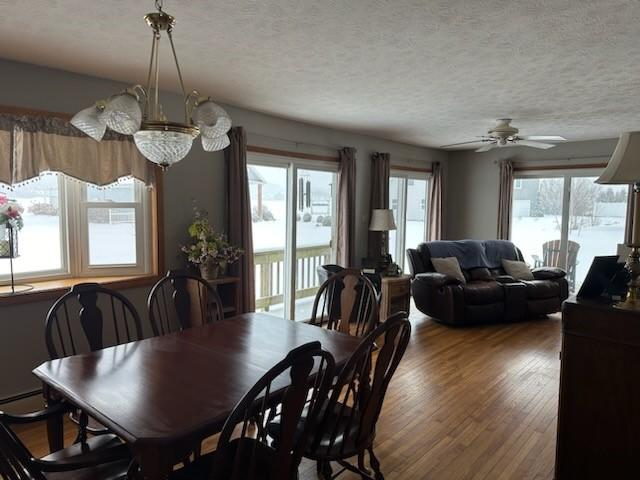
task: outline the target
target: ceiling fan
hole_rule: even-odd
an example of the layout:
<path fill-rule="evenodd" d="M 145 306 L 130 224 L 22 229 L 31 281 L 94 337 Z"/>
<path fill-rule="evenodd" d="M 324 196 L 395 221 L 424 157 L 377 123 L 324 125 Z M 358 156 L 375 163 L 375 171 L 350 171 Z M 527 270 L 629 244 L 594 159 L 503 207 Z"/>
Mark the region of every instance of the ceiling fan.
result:
<path fill-rule="evenodd" d="M 496 120 L 496 126 L 488 130 L 488 135 L 481 136 L 479 140 L 475 140 L 457 143 L 441 146 L 440 148 L 444 148 L 468 144 L 481 143 L 485 143 L 475 152 L 485 152 L 495 148 L 511 146 L 526 146 L 541 149 L 553 148 L 555 144 L 542 142 L 548 141 L 559 142 L 566 141 L 565 137 L 550 135 L 518 135 L 519 129 L 510 125 L 511 119 L 505 118 Z"/>

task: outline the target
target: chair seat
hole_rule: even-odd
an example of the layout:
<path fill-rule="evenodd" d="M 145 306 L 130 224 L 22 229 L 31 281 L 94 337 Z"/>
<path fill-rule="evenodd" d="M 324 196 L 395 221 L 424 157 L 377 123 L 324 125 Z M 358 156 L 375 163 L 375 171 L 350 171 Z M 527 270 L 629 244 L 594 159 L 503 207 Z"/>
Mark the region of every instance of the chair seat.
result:
<path fill-rule="evenodd" d="M 348 407 L 344 407 L 344 412 L 342 404 L 336 404 L 336 407 L 328 420 L 328 425 L 334 425 L 338 424 L 335 430 L 323 432 L 320 440 L 312 433 L 305 448 L 304 456 L 313 459 L 341 458 L 357 454 L 359 450 L 352 440 L 357 437 L 360 427 L 359 415 L 356 413 L 349 424 L 346 420 L 351 417 L 351 409 Z M 278 417 L 267 425 L 267 431 L 270 437 L 276 440 L 280 437 L 280 427 L 279 418 Z M 308 407 L 305 407 L 296 435 L 300 435 L 300 430 L 304 424 L 306 417 Z M 328 419 L 325 415 L 325 408 L 323 407 L 319 416 L 320 419 Z M 344 443 L 345 436 L 349 439 L 347 444 Z M 335 421 L 340 417 L 340 422 Z M 333 435 L 333 443 L 331 440 Z"/>
<path fill-rule="evenodd" d="M 101 456 L 108 453 L 111 456 L 120 456 L 128 459 L 129 455 L 129 451 L 126 445 L 116 436 L 112 434 L 107 434 L 93 437 L 89 437 L 84 445 L 77 443 L 41 458 L 41 461 L 48 462 L 71 462 L 75 458 L 81 456 L 85 457 L 94 456 Z"/>
<path fill-rule="evenodd" d="M 216 480 L 238 480 L 246 478 L 270 480 L 282 480 L 271 478 L 270 469 L 274 463 L 273 459 L 275 451 L 263 443 L 250 438 L 241 438 L 231 441 L 223 451 L 219 450 L 202 456 L 179 470 L 173 472 L 170 480 L 207 480 L 212 478 Z M 256 456 L 255 471 L 251 476 L 248 470 L 250 463 L 247 459 L 252 455 L 253 449 Z M 246 453 L 239 453 L 240 463 L 234 466 L 234 461 L 238 448 L 246 449 Z M 216 469 L 215 476 L 211 475 L 216 461 Z"/>
<path fill-rule="evenodd" d="M 471 305 L 481 305 L 501 302 L 504 298 L 504 292 L 499 283 L 491 281 L 473 281 L 466 284 L 463 289 L 466 302 Z"/>
<path fill-rule="evenodd" d="M 66 472 L 51 472 L 43 474 L 47 480 L 123 480 L 127 478 L 127 472 L 131 461 L 127 459 L 94 467 Z"/>
<path fill-rule="evenodd" d="M 552 298 L 560 296 L 560 285 L 558 282 L 549 280 L 533 280 L 529 281 L 522 281 L 526 286 L 527 299 L 535 299 L 535 300 Z"/>

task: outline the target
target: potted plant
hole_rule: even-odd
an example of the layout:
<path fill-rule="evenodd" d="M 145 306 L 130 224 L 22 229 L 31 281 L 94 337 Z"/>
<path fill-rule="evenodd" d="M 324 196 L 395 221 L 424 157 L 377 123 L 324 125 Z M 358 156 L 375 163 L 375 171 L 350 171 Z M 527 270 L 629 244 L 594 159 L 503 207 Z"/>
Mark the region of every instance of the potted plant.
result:
<path fill-rule="evenodd" d="M 0 257 L 7 258 L 13 258 L 17 256 L 17 233 L 23 226 L 23 220 L 22 216 L 23 208 L 16 202 L 10 199 L 4 194 L 0 193 Z"/>
<path fill-rule="evenodd" d="M 219 275 L 225 273 L 228 266 L 238 260 L 243 252 L 242 250 L 228 243 L 226 236 L 215 231 L 204 213 L 194 208 L 195 213 L 193 223 L 188 227 L 188 232 L 191 239 L 191 243 L 181 247 L 181 251 L 187 256 L 189 263 L 199 268 L 201 276 L 206 280 L 217 279 Z"/>

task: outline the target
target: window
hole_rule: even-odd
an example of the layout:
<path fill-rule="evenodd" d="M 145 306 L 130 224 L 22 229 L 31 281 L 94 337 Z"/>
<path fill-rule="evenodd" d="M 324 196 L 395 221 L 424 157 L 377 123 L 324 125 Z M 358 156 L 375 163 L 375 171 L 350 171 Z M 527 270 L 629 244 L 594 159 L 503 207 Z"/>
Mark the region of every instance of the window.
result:
<path fill-rule="evenodd" d="M 335 195 L 336 191 L 337 164 L 324 161 L 286 158 L 252 153 L 249 158 L 248 173 L 251 199 L 256 293 L 256 309 L 283 318 L 303 321 L 310 318 L 315 294 L 321 284 L 316 267 L 334 262 Z"/>
<path fill-rule="evenodd" d="M 515 190 L 519 190 L 522 189 L 522 178 L 517 178 L 515 179 L 514 180 L 514 188 Z"/>
<path fill-rule="evenodd" d="M 567 271 L 567 276 L 572 292 L 580 288 L 594 256 L 616 254 L 618 244 L 623 243 L 627 207 L 628 185 L 600 185 L 595 183 L 598 172 L 579 173 L 561 173 L 533 175 L 519 178 L 520 188 L 516 190 L 516 181 L 513 188 L 511 239 L 521 250 L 526 260 L 532 267 L 547 266 L 561 267 Z"/>
<path fill-rule="evenodd" d="M 407 263 L 405 259 L 406 248 L 415 248 L 420 243 L 427 239 L 428 219 L 428 198 L 429 178 L 427 174 L 419 172 L 392 171 L 389 182 L 389 203 L 394 215 L 397 229 L 389 232 L 389 250 L 394 260 L 404 272 L 407 268 Z"/>
<path fill-rule="evenodd" d="M 23 209 L 24 228 L 18 232 L 18 257 L 14 259 L 14 271 L 18 279 L 37 280 L 70 277 L 146 274 L 151 271 L 151 229 L 150 190 L 140 182 L 129 179 L 105 188 L 99 188 L 64 176 L 53 174 L 44 174 L 34 180 L 13 188 L 0 184 L 0 196 L 16 201 Z M 10 269 L 9 262 L 0 258 L 0 282 L 9 279 Z"/>

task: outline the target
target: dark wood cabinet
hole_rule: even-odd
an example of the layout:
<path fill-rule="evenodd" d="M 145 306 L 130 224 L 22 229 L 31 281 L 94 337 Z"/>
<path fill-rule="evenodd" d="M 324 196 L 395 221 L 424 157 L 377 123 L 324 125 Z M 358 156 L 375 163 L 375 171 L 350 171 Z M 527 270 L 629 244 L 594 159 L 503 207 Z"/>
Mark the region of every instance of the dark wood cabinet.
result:
<path fill-rule="evenodd" d="M 240 278 L 227 276 L 209 280 L 206 281 L 215 289 L 216 289 L 222 301 L 223 311 L 225 318 L 235 316 L 240 314 L 240 307 L 239 286 Z"/>
<path fill-rule="evenodd" d="M 640 312 L 622 310 L 600 301 L 569 299 L 563 306 L 563 332 L 555 479 L 560 480 L 614 479 L 619 480 L 640 478 Z"/>

